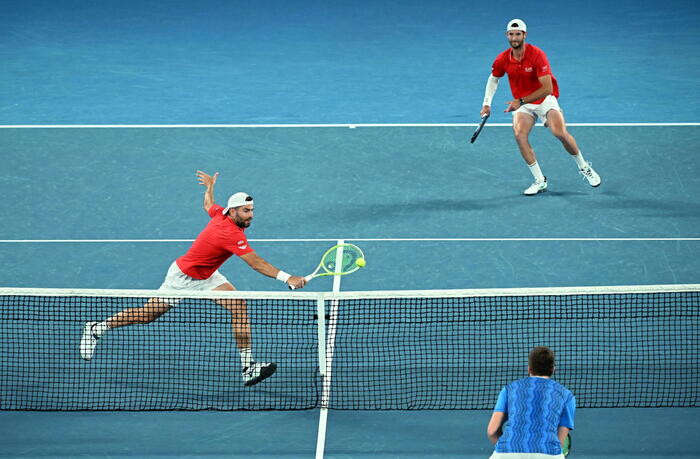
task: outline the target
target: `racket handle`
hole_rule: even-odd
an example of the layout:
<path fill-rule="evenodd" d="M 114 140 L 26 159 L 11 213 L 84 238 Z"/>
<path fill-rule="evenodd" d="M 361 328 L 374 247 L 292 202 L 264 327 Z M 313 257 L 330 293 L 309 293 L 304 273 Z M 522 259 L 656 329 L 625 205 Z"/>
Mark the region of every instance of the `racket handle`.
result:
<path fill-rule="evenodd" d="M 313 278 L 313 274 L 311 274 L 304 277 L 307 283 Z M 295 287 L 291 286 L 293 285 L 288 285 L 288 288 L 291 290 L 295 290 Z"/>

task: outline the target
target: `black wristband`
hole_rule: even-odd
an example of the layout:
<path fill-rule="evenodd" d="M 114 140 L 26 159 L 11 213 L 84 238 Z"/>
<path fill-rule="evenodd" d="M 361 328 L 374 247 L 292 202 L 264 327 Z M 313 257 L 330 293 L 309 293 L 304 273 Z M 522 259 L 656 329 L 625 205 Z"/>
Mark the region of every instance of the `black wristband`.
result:
<path fill-rule="evenodd" d="M 521 106 L 525 105 L 525 103 L 524 98 L 519 98 L 519 103 L 520 101 Z"/>

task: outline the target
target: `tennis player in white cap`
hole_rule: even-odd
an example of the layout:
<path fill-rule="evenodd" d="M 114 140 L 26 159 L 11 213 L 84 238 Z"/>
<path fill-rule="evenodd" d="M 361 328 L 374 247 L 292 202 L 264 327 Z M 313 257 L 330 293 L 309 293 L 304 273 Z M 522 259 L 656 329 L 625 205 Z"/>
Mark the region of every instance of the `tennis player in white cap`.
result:
<path fill-rule="evenodd" d="M 219 173 L 210 176 L 202 171 L 197 171 L 198 182 L 206 187 L 203 207 L 212 219 L 195 240 L 187 252 L 172 263 L 159 290 L 218 290 L 231 291 L 236 289 L 217 269 L 235 253 L 255 270 L 265 275 L 279 280 L 295 288 L 302 288 L 306 282 L 303 277 L 290 275 L 268 263 L 253 251 L 248 242 L 244 232 L 253 219 L 254 207 L 253 198 L 242 191 L 231 195 L 225 208 L 214 203 L 214 186 Z M 143 306 L 124 310 L 101 322 L 87 322 L 84 327 L 80 347 L 81 358 L 91 361 L 99 339 L 111 329 L 134 324 L 146 324 L 156 320 L 179 301 L 153 298 Z M 253 358 L 251 346 L 251 332 L 245 300 L 218 299 L 217 302 L 231 313 L 233 330 L 242 363 L 242 375 L 245 386 L 251 386 L 271 376 L 276 370 L 276 363 L 256 362 Z"/>
<path fill-rule="evenodd" d="M 557 81 L 553 75 L 546 55 L 540 48 L 525 42 L 527 35 L 527 27 L 523 19 L 513 19 L 507 23 L 506 35 L 511 47 L 499 54 L 493 63 L 491 74 L 487 81 L 481 116 L 490 114 L 492 100 L 498 86 L 499 78 L 507 73 L 513 99 L 507 103 L 506 112 L 512 112 L 514 135 L 522 156 L 526 162 L 535 180 L 533 184 L 522 192 L 526 195 L 534 195 L 546 191 L 548 183 L 540 168 L 534 151 L 529 142 L 529 135 L 537 119 L 541 119 L 575 161 L 580 172 L 592 187 L 600 186 L 601 179 L 589 162 L 585 161 L 574 138 L 567 130 L 562 111 L 558 103 L 559 91 Z"/>

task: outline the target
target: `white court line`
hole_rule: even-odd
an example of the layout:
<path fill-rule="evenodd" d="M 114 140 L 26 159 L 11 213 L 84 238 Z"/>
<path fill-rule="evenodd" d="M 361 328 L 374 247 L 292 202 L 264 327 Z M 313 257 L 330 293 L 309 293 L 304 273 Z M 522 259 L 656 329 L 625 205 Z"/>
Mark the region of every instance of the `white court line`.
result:
<path fill-rule="evenodd" d="M 317 436 L 316 459 L 323 459 L 325 451 L 325 443 L 327 428 L 328 406 L 328 401 L 330 397 L 330 390 L 335 339 L 337 324 L 337 317 L 338 299 L 331 300 L 328 324 L 327 338 L 324 344 L 326 349 L 324 373 L 322 375 L 322 383 L 321 406 L 319 416 L 319 423 Z M 332 289 L 333 293 L 340 293 L 341 276 L 333 276 L 333 284 Z M 343 260 L 343 247 L 341 246 L 336 251 L 336 267 L 339 260 Z M 319 323 L 325 320 L 325 314 L 318 316 Z M 345 244 L 345 240 L 338 239 L 337 245 Z M 321 341 L 318 346 L 322 346 Z"/>
<path fill-rule="evenodd" d="M 510 238 L 344 238 L 345 241 L 366 242 L 541 242 L 575 242 L 579 241 L 600 242 L 609 242 L 657 241 L 661 242 L 684 241 L 700 241 L 700 237 L 514 237 Z M 168 243 L 193 242 L 195 239 L 0 239 L 0 243 Z M 250 242 L 337 242 L 337 238 L 288 238 L 286 239 L 249 239 Z"/>
<path fill-rule="evenodd" d="M 369 127 L 475 127 L 480 123 L 340 123 L 334 124 L 328 124 L 57 124 L 35 125 L 0 125 L 0 129 L 135 129 L 164 128 L 170 129 L 189 128 L 346 128 Z M 609 123 L 567 123 L 567 126 L 590 127 L 635 127 L 676 126 L 700 126 L 700 122 L 640 122 L 618 123 L 613 122 Z M 489 127 L 511 127 L 512 123 L 489 123 Z"/>

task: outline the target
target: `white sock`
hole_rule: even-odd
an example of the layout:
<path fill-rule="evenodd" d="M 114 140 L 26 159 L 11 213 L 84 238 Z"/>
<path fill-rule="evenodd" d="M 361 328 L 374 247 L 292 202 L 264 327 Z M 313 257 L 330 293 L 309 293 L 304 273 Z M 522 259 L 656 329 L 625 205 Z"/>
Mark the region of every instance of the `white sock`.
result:
<path fill-rule="evenodd" d="M 587 163 L 586 163 L 580 150 L 579 150 L 578 154 L 574 156 L 573 157 L 576 162 L 579 169 L 583 169 L 589 166 L 588 165 Z"/>
<path fill-rule="evenodd" d="M 247 368 L 251 365 L 253 361 L 251 348 L 245 348 L 240 350 L 241 362 L 243 369 Z"/>
<path fill-rule="evenodd" d="M 530 170 L 530 171 L 537 182 L 542 182 L 546 179 L 543 175 L 539 165 L 537 161 L 535 161 L 535 163 L 528 166 Z"/>
<path fill-rule="evenodd" d="M 103 334 L 109 330 L 109 328 L 105 320 L 94 325 L 93 326 L 91 330 L 93 334 L 99 338 L 99 337 L 103 336 Z"/>

